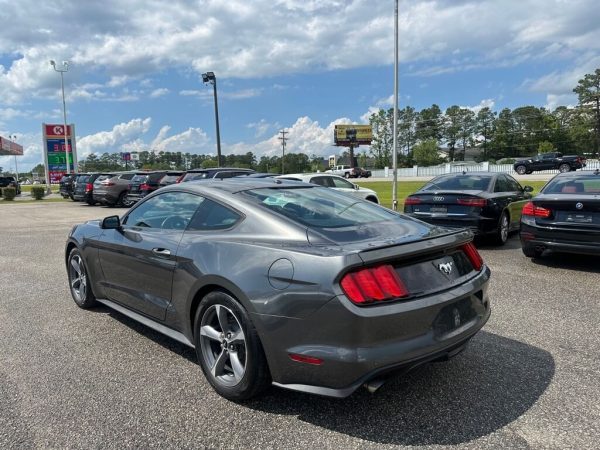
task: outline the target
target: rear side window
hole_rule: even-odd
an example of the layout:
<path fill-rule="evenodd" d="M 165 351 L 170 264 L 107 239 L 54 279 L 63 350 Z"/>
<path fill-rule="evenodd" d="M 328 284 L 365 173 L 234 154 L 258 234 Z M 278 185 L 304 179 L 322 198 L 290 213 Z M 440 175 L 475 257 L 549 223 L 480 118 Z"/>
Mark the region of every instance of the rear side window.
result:
<path fill-rule="evenodd" d="M 132 178 L 136 175 L 134 174 L 123 174 L 118 178 L 125 180 L 132 180 Z"/>
<path fill-rule="evenodd" d="M 216 202 L 209 199 L 204 199 L 197 210 L 188 227 L 189 230 L 201 231 L 220 230 L 230 228 L 241 219 L 240 215 L 234 211 Z"/>

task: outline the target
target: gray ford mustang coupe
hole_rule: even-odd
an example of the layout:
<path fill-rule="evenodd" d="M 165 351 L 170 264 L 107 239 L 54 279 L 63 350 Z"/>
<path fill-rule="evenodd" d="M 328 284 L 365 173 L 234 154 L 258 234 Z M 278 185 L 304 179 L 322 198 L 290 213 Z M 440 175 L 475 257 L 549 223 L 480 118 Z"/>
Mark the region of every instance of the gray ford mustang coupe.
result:
<path fill-rule="evenodd" d="M 270 385 L 333 397 L 346 397 L 363 384 L 374 391 L 388 373 L 405 371 L 427 362 L 445 360 L 459 353 L 490 317 L 487 289 L 490 272 L 471 242 L 471 232 L 437 227 L 317 185 L 276 179 L 232 178 L 167 186 L 146 197 L 121 217 L 112 216 L 74 226 L 67 240 L 65 254 L 70 289 L 76 304 L 85 309 L 99 302 L 195 349 L 203 372 L 217 393 L 231 400 L 245 400 L 258 394 Z"/>

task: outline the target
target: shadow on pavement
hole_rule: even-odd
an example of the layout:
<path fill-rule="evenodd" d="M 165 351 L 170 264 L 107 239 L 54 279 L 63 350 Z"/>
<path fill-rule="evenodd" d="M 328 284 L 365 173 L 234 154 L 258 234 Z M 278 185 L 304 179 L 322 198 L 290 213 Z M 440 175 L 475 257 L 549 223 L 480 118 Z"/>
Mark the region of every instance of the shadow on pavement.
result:
<path fill-rule="evenodd" d="M 554 360 L 548 352 L 517 341 L 481 331 L 472 341 L 468 349 L 451 361 L 426 366 L 402 378 L 393 379 L 372 395 L 362 388 L 348 398 L 341 400 L 322 398 L 289 391 L 271 389 L 267 396 L 245 404 L 250 408 L 275 414 L 295 415 L 300 420 L 330 430 L 377 443 L 403 445 L 452 445 L 466 442 L 490 434 L 517 419 L 532 407 L 551 382 L 555 368 Z"/>
<path fill-rule="evenodd" d="M 498 245 L 492 242 L 491 239 L 480 237 L 475 238 L 474 242 L 478 250 L 504 251 L 509 250 L 520 249 L 521 245 L 518 233 L 512 232 L 509 236 L 507 242 L 503 245 Z"/>
<path fill-rule="evenodd" d="M 560 253 L 546 251 L 541 258 L 531 259 L 534 264 L 555 268 L 558 268 L 567 270 L 584 271 L 594 273 L 600 273 L 600 267 L 597 262 L 599 257 L 591 255 Z"/>

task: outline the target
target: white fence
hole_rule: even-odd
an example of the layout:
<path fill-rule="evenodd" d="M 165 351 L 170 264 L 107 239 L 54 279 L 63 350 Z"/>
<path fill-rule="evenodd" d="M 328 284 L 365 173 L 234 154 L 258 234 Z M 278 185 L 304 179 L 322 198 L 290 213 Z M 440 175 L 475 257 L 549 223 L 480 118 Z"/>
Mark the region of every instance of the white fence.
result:
<path fill-rule="evenodd" d="M 470 172 L 478 171 L 491 172 L 502 172 L 512 174 L 516 174 L 512 164 L 490 164 L 486 162 L 478 163 L 452 164 L 447 163 L 442 165 L 421 167 L 416 165 L 411 168 L 398 168 L 398 177 L 432 177 L 445 174 L 465 171 Z M 389 178 L 393 177 L 393 172 L 391 168 L 379 170 L 372 170 L 372 178 Z M 587 165 L 585 170 L 591 170 L 600 169 L 600 160 L 586 160 Z M 535 174 L 555 174 L 560 172 L 557 170 L 547 170 L 543 171 L 536 171 Z"/>

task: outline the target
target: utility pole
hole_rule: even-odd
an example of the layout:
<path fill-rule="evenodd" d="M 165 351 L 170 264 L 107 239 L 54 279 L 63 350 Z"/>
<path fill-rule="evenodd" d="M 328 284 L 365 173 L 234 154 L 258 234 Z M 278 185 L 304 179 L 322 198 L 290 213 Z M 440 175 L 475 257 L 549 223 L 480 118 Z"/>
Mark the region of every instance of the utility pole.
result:
<path fill-rule="evenodd" d="M 277 139 L 281 140 L 282 146 L 282 152 L 281 171 L 282 176 L 284 173 L 284 163 L 285 153 L 286 143 L 289 138 L 285 137 L 287 136 L 285 135 L 290 133 L 283 129 L 279 131 L 280 137 Z"/>
<path fill-rule="evenodd" d="M 398 0 L 395 0 L 395 12 L 394 16 L 395 24 L 395 31 L 394 35 L 395 37 L 394 48 L 395 52 L 394 61 L 394 98 L 393 121 L 393 172 L 392 195 L 392 207 L 395 212 L 398 208 L 397 189 L 397 164 L 398 138 L 397 134 L 398 116 Z"/>

